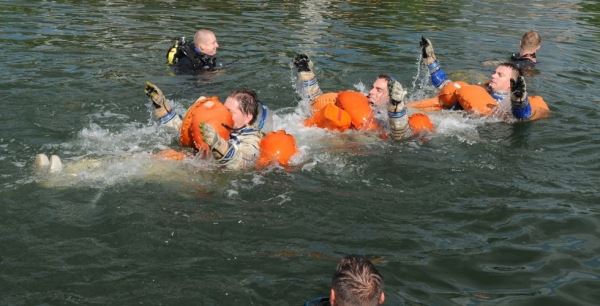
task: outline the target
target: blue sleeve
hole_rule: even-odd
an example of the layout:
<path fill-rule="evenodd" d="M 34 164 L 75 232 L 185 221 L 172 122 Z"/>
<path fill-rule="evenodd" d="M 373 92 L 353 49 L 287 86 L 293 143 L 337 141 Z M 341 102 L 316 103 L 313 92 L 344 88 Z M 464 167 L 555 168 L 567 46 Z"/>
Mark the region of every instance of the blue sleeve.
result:
<path fill-rule="evenodd" d="M 163 125 L 167 123 L 177 116 L 177 113 L 174 111 L 170 111 L 172 112 L 169 112 L 164 116 L 158 119 L 158 121 L 160 125 Z M 179 116 L 180 118 L 182 117 L 180 116 Z"/>
<path fill-rule="evenodd" d="M 448 79 L 446 74 L 444 70 L 441 67 L 438 61 L 437 60 L 432 63 L 428 65 L 427 66 L 431 77 L 431 81 L 434 86 L 438 88 L 442 86 Z"/>
<path fill-rule="evenodd" d="M 524 120 L 530 118 L 532 114 L 531 106 L 529 102 L 529 98 L 527 97 L 525 102 L 520 105 L 515 105 L 513 102 L 512 107 L 512 112 L 514 117 L 520 120 Z"/>

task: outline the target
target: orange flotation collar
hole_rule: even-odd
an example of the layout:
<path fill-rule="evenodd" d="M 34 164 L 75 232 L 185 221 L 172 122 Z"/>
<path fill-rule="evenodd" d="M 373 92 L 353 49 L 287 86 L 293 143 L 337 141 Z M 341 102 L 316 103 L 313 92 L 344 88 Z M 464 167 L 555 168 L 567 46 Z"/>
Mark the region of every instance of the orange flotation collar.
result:
<path fill-rule="evenodd" d="M 305 126 L 315 126 L 322 128 L 339 131 L 344 131 L 350 128 L 361 130 L 378 130 L 379 126 L 374 119 L 374 114 L 369 104 L 368 99 L 364 94 L 354 91 L 345 91 L 338 93 L 326 93 L 319 96 L 315 99 L 312 105 L 313 115 L 304 121 Z"/>
<path fill-rule="evenodd" d="M 440 91 L 437 97 L 422 100 L 410 103 L 409 107 L 417 108 L 426 111 L 445 109 L 449 109 L 458 104 L 466 111 L 468 112 L 486 116 L 491 114 L 493 110 L 497 107 L 497 102 L 489 93 L 485 87 L 478 85 L 473 85 L 460 81 L 448 82 Z"/>
<path fill-rule="evenodd" d="M 457 90 L 461 89 L 464 86 L 468 85 L 467 83 L 460 81 L 455 82 L 449 82 L 439 91 L 438 98 L 440 103 L 442 107 L 446 109 L 451 108 L 458 102 L 458 98 L 456 94 Z"/>
<path fill-rule="evenodd" d="M 351 127 L 351 118 L 349 114 L 345 111 L 334 104 L 327 104 L 321 109 L 305 120 L 304 123 L 307 126 L 317 126 L 317 127 L 331 130 L 344 131 Z"/>
<path fill-rule="evenodd" d="M 292 135 L 288 134 L 283 130 L 277 130 L 279 131 L 274 131 L 267 134 L 261 139 L 260 146 L 260 155 L 256 163 L 257 167 L 262 168 L 272 164 L 278 164 L 282 166 L 288 166 L 290 160 L 298 151 L 295 139 Z"/>
<path fill-rule="evenodd" d="M 353 128 L 360 130 L 372 130 L 377 128 L 377 125 L 374 121 L 374 114 L 367 98 L 364 94 L 356 91 L 343 91 L 338 94 L 336 104 L 350 115 Z"/>
<path fill-rule="evenodd" d="M 489 93 L 483 86 L 477 85 L 465 85 L 460 88 L 456 90 L 455 94 L 458 98 L 458 102 L 462 107 L 465 111 L 485 116 L 490 115 L 497 106 L 497 102 Z"/>
<path fill-rule="evenodd" d="M 230 133 L 229 127 L 233 126 L 233 120 L 229 111 L 219 100 L 216 96 L 206 98 L 201 97 L 189 108 L 182 122 L 180 133 L 180 145 L 187 147 L 192 147 L 201 151 L 208 151 L 208 146 L 203 140 L 200 128 L 200 123 L 206 123 L 212 126 L 223 139 L 228 140 Z"/>
<path fill-rule="evenodd" d="M 311 110 L 313 114 L 319 111 L 326 106 L 330 104 L 335 104 L 337 99 L 338 93 L 334 92 L 328 92 L 330 93 L 325 93 L 320 95 L 314 99 L 311 105 Z"/>
<path fill-rule="evenodd" d="M 531 106 L 532 116 L 528 119 L 531 120 L 535 120 L 544 118 L 549 116 L 550 112 L 550 110 L 547 104 L 543 99 L 541 96 L 529 96 L 529 101 Z"/>
<path fill-rule="evenodd" d="M 434 126 L 430 119 L 426 114 L 420 113 L 416 113 L 409 116 L 408 121 L 409 126 L 413 134 L 413 135 L 425 133 L 430 133 L 434 131 Z"/>

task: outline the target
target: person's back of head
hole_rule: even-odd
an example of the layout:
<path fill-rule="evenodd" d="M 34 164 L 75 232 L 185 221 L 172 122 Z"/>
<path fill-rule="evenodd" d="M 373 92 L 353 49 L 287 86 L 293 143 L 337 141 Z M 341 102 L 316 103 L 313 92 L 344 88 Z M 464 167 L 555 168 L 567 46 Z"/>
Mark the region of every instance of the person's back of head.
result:
<path fill-rule="evenodd" d="M 385 298 L 383 291 L 383 277 L 366 257 L 351 255 L 343 258 L 338 265 L 332 280 L 332 286 L 330 296 L 330 301 L 332 306 L 374 306 L 383 304 Z"/>
<path fill-rule="evenodd" d="M 520 45 L 521 51 L 521 55 L 523 55 L 529 53 L 535 53 L 541 46 L 541 38 L 539 34 L 535 31 L 532 30 L 527 32 L 522 36 Z"/>

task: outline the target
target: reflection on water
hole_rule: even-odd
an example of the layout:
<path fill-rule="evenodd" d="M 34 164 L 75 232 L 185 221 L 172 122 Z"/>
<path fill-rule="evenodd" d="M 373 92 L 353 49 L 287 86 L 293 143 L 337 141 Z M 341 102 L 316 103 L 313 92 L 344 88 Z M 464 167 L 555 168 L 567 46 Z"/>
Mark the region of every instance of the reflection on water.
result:
<path fill-rule="evenodd" d="M 599 16 L 596 1 L 551 2 L 545 1 L 460 1 L 378 2 L 344 1 L 272 2 L 122 1 L 2 2 L 0 41 L 4 52 L 0 53 L 0 96 L 4 106 L 0 123 L 1 241 L 0 263 L 2 270 L 0 304 L 115 304 L 292 305 L 326 293 L 337 258 L 350 253 L 369 254 L 385 277 L 388 305 L 595 305 L 600 281 L 598 191 L 600 167 L 597 100 Z M 418 42 L 422 34 L 432 39 L 444 68 L 456 79 L 487 80 L 492 70 L 484 61 L 507 58 L 517 47 L 523 31 L 536 28 L 543 38 L 538 74 L 528 77 L 530 93 L 543 96 L 554 113 L 544 121 L 511 125 L 492 119 L 473 118 L 457 111 L 431 114 L 437 132 L 428 139 L 394 143 L 356 132 L 342 135 L 301 125 L 305 114 L 294 89 L 295 80 L 290 61 L 296 53 L 305 52 L 313 58 L 323 91 L 355 89 L 365 92 L 379 73 L 391 73 L 405 85 L 412 101 L 434 94 L 419 61 Z M 166 148 L 177 148 L 177 136 L 155 125 L 143 91 L 146 79 L 158 83 L 181 114 L 199 95 L 219 95 L 223 100 L 232 88 L 252 87 L 275 113 L 275 129 L 283 128 L 295 136 L 301 150 L 289 171 L 280 168 L 244 173 L 222 172 L 206 161 L 191 159 L 181 163 L 156 159 L 153 154 Z M 221 46 L 218 56 L 225 64 L 223 71 L 195 76 L 171 74 L 163 58 L 173 37 L 191 37 L 197 27 L 215 28 Z M 62 155 L 66 171 L 52 176 L 32 171 L 33 157 L 40 152 Z"/>

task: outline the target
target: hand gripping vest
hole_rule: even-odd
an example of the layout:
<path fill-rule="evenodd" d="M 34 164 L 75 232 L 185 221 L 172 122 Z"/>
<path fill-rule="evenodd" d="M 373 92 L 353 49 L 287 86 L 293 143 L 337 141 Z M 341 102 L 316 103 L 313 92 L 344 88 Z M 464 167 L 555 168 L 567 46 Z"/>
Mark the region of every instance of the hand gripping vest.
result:
<path fill-rule="evenodd" d="M 216 96 L 206 98 L 201 97 L 189 108 L 182 122 L 180 133 L 180 145 L 187 147 L 192 147 L 200 151 L 208 152 L 208 146 L 203 140 L 200 128 L 200 123 L 205 123 L 209 124 L 218 132 L 219 136 L 226 140 L 230 139 L 230 129 L 233 125 L 233 120 L 229 111 L 219 100 Z"/>

